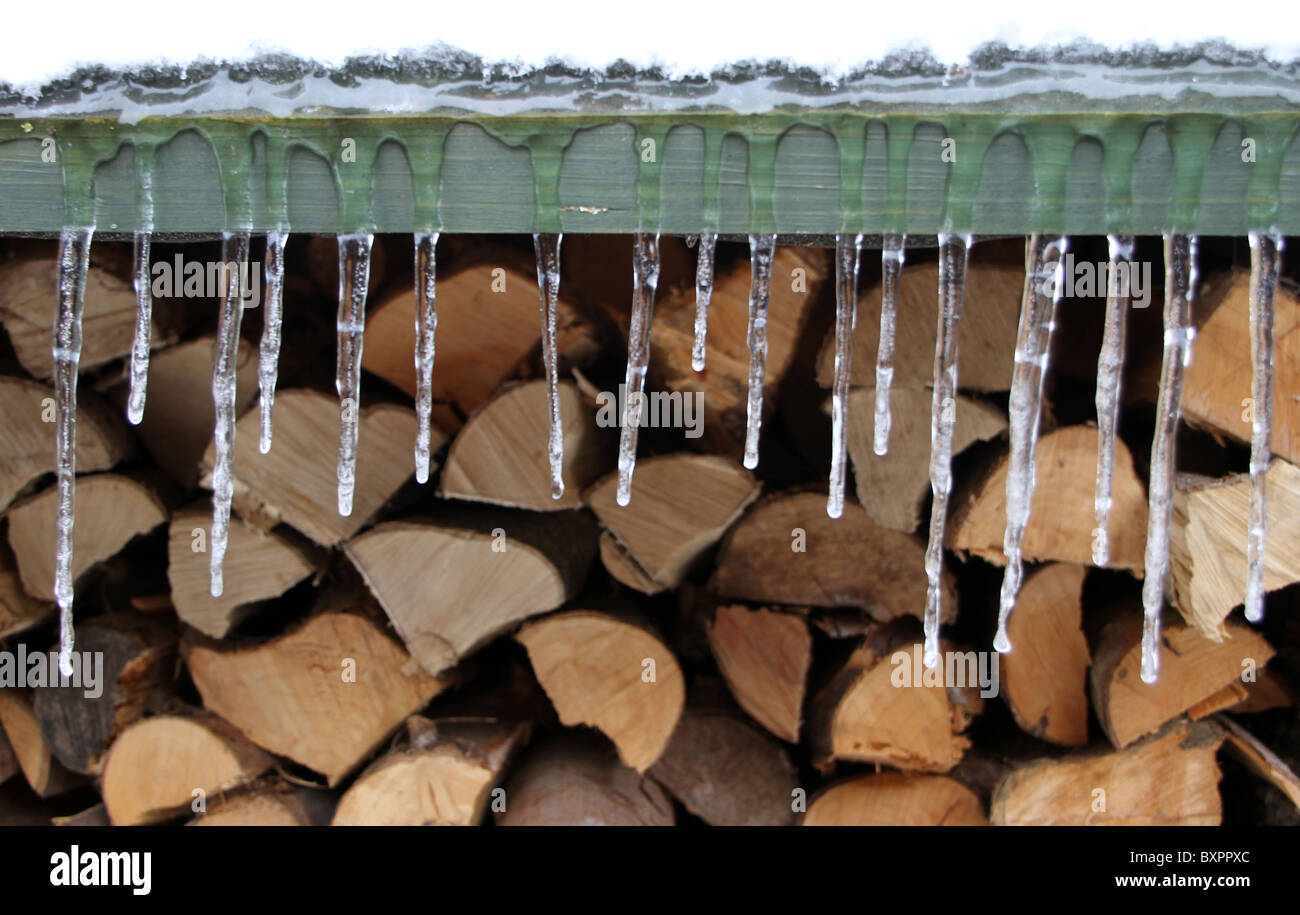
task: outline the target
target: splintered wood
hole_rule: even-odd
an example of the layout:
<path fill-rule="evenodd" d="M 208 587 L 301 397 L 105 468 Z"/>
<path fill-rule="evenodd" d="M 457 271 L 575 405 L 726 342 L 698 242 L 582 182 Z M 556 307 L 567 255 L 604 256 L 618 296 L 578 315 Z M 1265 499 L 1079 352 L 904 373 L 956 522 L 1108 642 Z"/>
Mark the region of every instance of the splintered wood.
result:
<path fill-rule="evenodd" d="M 935 394 L 938 260 L 910 237 L 899 283 L 892 370 L 876 371 L 882 311 L 880 252 L 862 251 L 859 289 L 844 257 L 777 239 L 768 289 L 752 289 L 749 245 L 712 238 L 640 241 L 640 317 L 632 321 L 633 240 L 599 235 L 563 237 L 553 343 L 531 239 L 431 235 L 411 237 L 374 236 L 368 302 L 338 324 L 338 240 L 295 235 L 283 250 L 283 307 L 243 311 L 241 335 L 217 348 L 215 300 L 156 303 L 145 414 L 136 426 L 126 422 L 134 309 L 130 245 L 96 240 L 87 288 L 76 420 L 72 675 L 60 676 L 54 583 L 59 516 L 51 329 L 56 249 L 47 242 L 0 240 L 0 583 L 0 825 L 690 825 L 811 826 L 1300 823 L 1296 733 L 1300 510 L 1296 297 L 1285 272 L 1277 292 L 1274 423 L 1268 472 L 1263 624 L 1243 621 L 1253 493 L 1245 446 L 1252 439 L 1250 294 L 1245 274 L 1209 270 L 1193 315 L 1200 328 L 1186 383 L 1171 506 L 1169 569 L 1156 683 L 1141 680 L 1151 412 L 1164 337 L 1157 310 L 1130 312 L 1115 449 L 1106 569 L 1098 569 L 1098 466 L 1109 452 L 1094 411 L 1104 303 L 1064 300 L 1043 396 L 1018 598 L 1006 619 L 1007 654 L 991 650 L 1006 556 L 1011 424 L 1022 456 L 1025 410 L 1011 391 L 1026 270 L 1023 242 L 982 239 L 971 249 L 955 369 Z M 214 467 L 214 364 L 222 418 L 234 423 L 231 466 Z M 934 666 L 925 665 L 927 602 L 937 597 L 940 627 Z M 339 515 L 340 465 L 355 458 L 351 515 Z M 888 449 L 877 435 L 877 384 L 890 387 Z M 213 489 L 230 495 L 229 526 L 214 536 Z M 761 462 L 749 471 L 740 456 L 761 417 Z M 223 591 L 211 596 L 213 548 L 224 540 Z M 931 502 L 950 485 L 945 525 L 930 525 Z M 620 505 L 620 475 L 635 459 L 630 502 Z M 639 414 L 624 388 L 629 378 L 645 386 Z M 651 324 L 646 291 L 659 270 Z M 636 419 L 635 452 L 619 449 Z"/>

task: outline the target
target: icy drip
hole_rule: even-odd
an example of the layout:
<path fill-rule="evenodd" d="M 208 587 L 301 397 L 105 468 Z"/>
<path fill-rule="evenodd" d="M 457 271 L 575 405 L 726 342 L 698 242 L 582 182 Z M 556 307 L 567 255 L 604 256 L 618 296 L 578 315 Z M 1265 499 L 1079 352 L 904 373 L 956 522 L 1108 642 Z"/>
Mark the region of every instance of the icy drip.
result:
<path fill-rule="evenodd" d="M 73 619 L 73 592 L 71 572 L 75 510 L 76 422 L 78 367 L 82 342 L 82 319 L 89 250 L 93 228 L 66 228 L 60 233 L 58 299 L 52 346 L 56 415 L 56 445 L 55 466 L 58 496 L 57 502 L 54 592 L 60 610 L 59 665 L 61 674 L 72 675 L 71 656 L 74 642 Z"/>
<path fill-rule="evenodd" d="M 214 456 L 212 476 L 213 492 L 213 518 L 210 536 L 210 594 L 217 598 L 223 594 L 223 563 L 227 545 L 233 488 L 232 471 L 236 413 L 236 379 L 237 357 L 243 306 L 243 291 L 240 284 L 246 268 L 249 251 L 249 233 L 224 233 L 222 241 L 222 257 L 225 283 L 215 345 L 212 386 L 214 406 Z"/>
<path fill-rule="evenodd" d="M 266 293 L 263 317 L 263 331 L 259 347 L 258 377 L 260 396 L 260 428 L 259 451 L 264 454 L 269 452 L 272 444 L 273 426 L 272 420 L 274 400 L 278 374 L 278 362 L 283 331 L 282 322 L 284 254 L 288 233 L 275 231 L 267 233 L 265 255 Z"/>
<path fill-rule="evenodd" d="M 1165 278 L 1164 345 L 1149 478 L 1149 515 L 1145 554 L 1145 576 L 1143 584 L 1144 626 L 1143 631 L 1141 677 L 1145 683 L 1154 683 L 1158 676 L 1160 620 L 1169 565 L 1170 524 L 1173 501 L 1176 435 L 1180 414 L 1185 367 L 1190 363 L 1194 328 L 1191 322 L 1191 310 L 1195 287 L 1197 242 L 1193 235 L 1164 235 Z"/>
<path fill-rule="evenodd" d="M 1035 485 L 1035 457 L 1045 377 L 1050 355 L 1051 338 L 1061 291 L 1061 260 L 1066 250 L 1066 239 L 1058 236 L 1046 236 L 1035 233 L 1026 240 L 1026 273 L 1009 400 L 1010 430 L 1010 455 L 1006 485 L 1006 526 L 1004 536 L 1005 570 L 1001 588 L 998 627 L 993 647 L 1000 652 L 1011 651 L 1006 625 L 1021 586 L 1023 573 L 1022 544 L 1031 509 Z"/>
<path fill-rule="evenodd" d="M 360 233 L 338 236 L 339 266 L 339 300 L 337 321 L 336 390 L 340 399 L 340 431 L 337 473 L 338 513 L 348 517 L 352 511 L 355 487 L 356 453 L 358 440 L 361 367 L 365 318 L 365 301 L 367 295 L 373 234 Z"/>
<path fill-rule="evenodd" d="M 748 342 L 750 353 L 747 406 L 746 436 L 743 464 L 747 469 L 755 469 L 758 464 L 758 449 L 761 430 L 767 344 L 766 328 L 771 286 L 771 269 L 776 238 L 775 234 L 754 234 L 749 236 L 751 251 L 751 283 L 749 303 Z"/>
<path fill-rule="evenodd" d="M 150 284 L 150 263 L 151 235 L 148 231 L 134 232 L 133 243 L 134 286 L 137 309 L 129 372 L 129 390 L 127 406 L 127 418 L 132 425 L 141 423 L 144 413 L 150 353 L 152 312 L 152 296 Z"/>
<path fill-rule="evenodd" d="M 847 446 L 847 411 L 851 372 L 853 333 L 856 322 L 856 293 L 862 236 L 842 234 L 837 237 L 836 266 L 836 347 L 832 399 L 832 453 L 827 513 L 830 518 L 840 518 L 843 512 Z"/>
<path fill-rule="evenodd" d="M 550 421 L 548 452 L 551 474 L 552 498 L 558 500 L 564 495 L 563 468 L 563 428 L 558 387 L 557 316 L 557 303 L 560 278 L 560 256 L 563 234 L 534 234 L 538 282 L 541 297 L 542 347 L 543 360 L 548 382 L 548 406 Z"/>
<path fill-rule="evenodd" d="M 1131 299 L 1131 283 L 1127 281 L 1133 268 L 1131 262 L 1134 250 L 1134 236 L 1109 235 L 1108 288 L 1104 334 L 1098 361 L 1095 400 L 1098 428 L 1098 458 L 1094 505 L 1096 525 L 1092 545 L 1094 566 L 1106 566 L 1109 560 L 1108 518 L 1112 502 L 1113 475 L 1117 430 L 1120 390 L 1126 341 L 1127 318 Z"/>
<path fill-rule="evenodd" d="M 1258 622 L 1263 619 L 1264 603 L 1263 577 L 1267 528 L 1266 476 L 1270 460 L 1272 419 L 1274 338 L 1274 297 L 1279 278 L 1282 238 L 1252 232 L 1249 237 L 1252 256 L 1250 295 L 1250 326 L 1252 345 L 1252 383 L 1253 413 L 1250 466 L 1251 493 L 1249 517 L 1245 614 L 1249 621 Z"/>
<path fill-rule="evenodd" d="M 641 414 L 644 384 L 649 358 L 649 338 L 656 290 L 660 272 L 659 233 L 636 233 L 634 245 L 634 292 L 628 342 L 629 354 L 624 386 L 625 396 L 619 445 L 617 503 L 621 506 L 629 505 L 631 481 L 635 465 L 637 440 Z"/>
<path fill-rule="evenodd" d="M 951 489 L 951 458 L 957 384 L 958 329 L 962 311 L 970 236 L 958 236 L 945 233 L 939 235 L 939 300 L 932 405 L 930 476 L 933 498 L 928 543 L 925 556 L 927 591 L 924 619 L 925 644 L 924 661 L 927 668 L 933 668 L 938 660 L 943 547 L 948 499 Z"/>
<path fill-rule="evenodd" d="M 706 362 L 706 346 L 708 311 L 710 305 L 714 282 L 714 261 L 717 233 L 704 232 L 699 236 L 697 266 L 695 283 L 696 293 L 696 309 L 692 355 L 692 369 L 697 372 L 704 371 Z"/>
<path fill-rule="evenodd" d="M 417 389 L 416 394 L 417 432 L 414 456 L 417 483 L 424 484 L 428 481 L 431 450 L 432 376 L 435 355 L 436 311 L 436 248 L 440 233 L 417 233 L 414 238 L 415 260 L 414 268 L 416 298 L 414 363 Z"/>
<path fill-rule="evenodd" d="M 890 396 L 894 372 L 893 359 L 896 333 L 898 284 L 905 256 L 905 235 L 888 234 L 883 237 L 882 254 L 882 298 L 876 374 L 873 451 L 881 457 L 887 453 L 891 422 Z"/>

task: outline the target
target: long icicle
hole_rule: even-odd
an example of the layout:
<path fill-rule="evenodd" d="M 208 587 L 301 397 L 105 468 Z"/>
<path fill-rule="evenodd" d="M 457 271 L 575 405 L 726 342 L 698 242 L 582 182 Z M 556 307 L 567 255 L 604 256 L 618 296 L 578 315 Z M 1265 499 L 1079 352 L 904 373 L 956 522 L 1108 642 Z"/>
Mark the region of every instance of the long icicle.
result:
<path fill-rule="evenodd" d="M 222 254 L 224 284 L 215 347 L 212 383 L 214 411 L 213 518 L 210 536 L 210 594 L 217 598 L 223 594 L 223 562 L 227 546 L 233 487 L 233 453 L 236 429 L 236 378 L 237 356 L 243 307 L 241 280 L 247 267 L 249 252 L 249 233 L 223 233 Z"/>
<path fill-rule="evenodd" d="M 881 457 L 887 453 L 892 420 L 890 402 L 892 381 L 894 373 L 893 361 L 896 335 L 898 286 L 905 255 L 905 235 L 887 234 L 882 239 L 882 296 L 876 374 L 873 451 Z"/>
<path fill-rule="evenodd" d="M 82 319 L 88 258 L 93 228 L 66 228 L 60 233 L 58 299 L 52 346 L 56 416 L 56 441 L 55 468 L 57 480 L 57 503 L 54 592 L 59 609 L 59 667 L 62 675 L 72 675 L 72 651 L 74 646 L 72 577 L 71 572 L 75 513 L 76 421 L 78 370 L 82 341 Z"/>
<path fill-rule="evenodd" d="M 266 292 L 263 316 L 263 331 L 259 347 L 258 377 L 260 397 L 260 427 L 259 450 L 263 455 L 271 450 L 273 431 L 273 408 L 278 376 L 278 364 L 283 332 L 283 291 L 284 255 L 288 232 L 272 231 L 267 233 L 265 253 L 265 282 Z"/>
<path fill-rule="evenodd" d="M 637 441 L 642 407 L 642 395 L 649 358 L 649 339 L 654 307 L 654 298 L 660 273 L 659 237 L 657 233 L 636 233 L 634 245 L 634 294 L 629 332 L 629 351 L 624 388 L 624 400 L 618 459 L 619 478 L 616 499 L 620 506 L 628 506 L 631 496 L 631 483 L 635 465 Z"/>
<path fill-rule="evenodd" d="M 1169 566 L 1170 525 L 1173 500 L 1176 436 L 1180 415 L 1184 375 L 1191 358 L 1191 346 L 1195 331 L 1191 318 L 1197 271 L 1196 265 L 1197 241 L 1193 235 L 1171 234 L 1164 236 L 1165 275 L 1164 346 L 1149 478 L 1149 506 L 1143 589 L 1144 623 L 1142 645 L 1141 679 L 1146 683 L 1154 683 L 1158 677 L 1160 621 Z"/>
<path fill-rule="evenodd" d="M 148 230 L 134 232 L 133 241 L 134 290 L 136 297 L 136 321 L 130 359 L 127 417 L 130 424 L 137 425 L 142 421 L 145 407 L 151 340 L 152 312 L 152 292 L 150 284 L 151 235 Z"/>
<path fill-rule="evenodd" d="M 440 233 L 419 233 L 414 236 L 415 261 L 414 268 L 416 298 L 414 363 L 417 389 L 416 394 L 417 432 L 414 454 L 416 481 L 422 485 L 428 481 L 431 452 L 432 374 L 434 366 L 437 317 L 436 308 L 436 248 Z"/>
<path fill-rule="evenodd" d="M 564 442 L 558 383 L 557 320 L 557 304 L 560 279 L 560 259 L 563 234 L 533 234 L 539 290 L 541 299 L 542 345 L 543 363 L 547 375 L 549 423 L 548 455 L 551 474 L 551 493 L 554 500 L 561 499 L 565 491 L 563 478 Z"/>
<path fill-rule="evenodd" d="M 696 308 L 692 354 L 692 369 L 697 372 L 704 371 L 706 362 L 706 344 L 708 315 L 714 283 L 714 263 L 717 233 L 704 232 L 699 235 L 695 285 L 696 293 Z"/>
<path fill-rule="evenodd" d="M 776 238 L 775 234 L 750 234 L 751 260 L 751 285 L 749 303 L 748 341 L 750 356 L 748 384 L 746 434 L 743 465 L 750 470 L 757 468 L 763 408 L 763 391 L 767 350 L 766 328 L 771 286 L 771 270 Z"/>
<path fill-rule="evenodd" d="M 348 517 L 352 511 L 355 487 L 356 459 L 359 425 L 361 367 L 365 318 L 365 301 L 367 296 L 373 235 L 368 232 L 338 236 L 339 266 L 339 300 L 337 322 L 336 389 L 340 400 L 340 430 L 337 471 L 338 487 L 338 513 Z"/>
<path fill-rule="evenodd" d="M 862 235 L 837 235 L 836 268 L 836 348 L 832 400 L 832 452 L 827 513 L 830 518 L 840 518 L 843 512 L 847 454 L 847 411 L 851 372 L 853 334 L 856 323 L 857 300 L 856 296 Z"/>
<path fill-rule="evenodd" d="M 1252 256 L 1250 295 L 1250 326 L 1252 345 L 1252 385 L 1253 415 L 1250 466 L 1251 489 L 1249 518 L 1245 615 L 1250 622 L 1261 622 L 1264 611 L 1264 588 L 1263 579 L 1267 530 L 1266 476 L 1270 462 L 1273 405 L 1274 299 L 1281 266 L 1282 238 L 1268 234 L 1250 233 L 1249 240 Z"/>
<path fill-rule="evenodd" d="M 1006 623 L 1019 593 L 1023 575 L 1022 542 L 1030 515 L 1035 486 L 1035 456 L 1044 387 L 1057 308 L 1061 293 L 1062 260 L 1066 247 L 1066 238 L 1035 233 L 1026 239 L 1026 273 L 1009 400 L 1010 428 L 1010 455 L 1006 485 L 1006 526 L 1004 536 L 1005 569 L 1000 594 L 998 627 L 993 646 L 1000 652 L 1011 651 Z"/>
<path fill-rule="evenodd" d="M 925 556 L 927 590 L 924 623 L 925 640 L 924 665 L 933 669 L 938 662 L 943 548 L 948 500 L 952 485 L 951 472 L 952 443 L 958 378 L 958 332 L 963 305 L 968 253 L 972 240 L 970 235 L 961 236 L 944 233 L 939 235 L 939 298 L 932 405 L 930 476 L 933 498 L 928 543 Z"/>
<path fill-rule="evenodd" d="M 1132 276 L 1135 241 L 1133 236 L 1108 235 L 1109 258 L 1107 268 L 1108 286 L 1104 333 L 1098 360 L 1095 399 L 1098 428 L 1098 456 L 1094 506 L 1096 526 L 1092 543 L 1093 564 L 1100 567 L 1107 565 L 1109 558 L 1109 514 L 1112 503 L 1113 477 L 1120 393 L 1126 342 L 1128 312 L 1131 304 Z"/>

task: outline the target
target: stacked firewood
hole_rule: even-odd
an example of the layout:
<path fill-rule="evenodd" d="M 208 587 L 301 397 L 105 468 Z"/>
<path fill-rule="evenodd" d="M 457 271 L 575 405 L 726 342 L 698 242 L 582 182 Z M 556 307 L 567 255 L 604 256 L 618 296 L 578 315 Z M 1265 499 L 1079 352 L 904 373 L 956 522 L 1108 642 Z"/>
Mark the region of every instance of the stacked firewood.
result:
<path fill-rule="evenodd" d="M 1157 684 L 1139 679 L 1147 465 L 1161 340 L 1158 307 L 1133 312 L 1107 569 L 1091 567 L 1097 442 L 1092 396 L 1104 301 L 1064 299 L 1036 464 L 1037 488 L 1023 554 L 1032 565 L 1010 622 L 1011 653 L 992 653 L 1005 519 L 1007 401 L 1024 273 L 1021 241 L 982 241 L 973 248 L 961 341 L 954 492 L 943 575 L 944 653 L 932 672 L 920 661 L 937 263 L 922 250 L 910 252 L 900 292 L 889 453 L 872 452 L 880 270 L 864 254 L 849 404 L 849 447 L 855 492 L 838 520 L 826 515 L 834 304 L 831 260 L 822 248 L 779 247 L 773 264 L 761 465 L 744 470 L 749 264 L 742 245 L 720 245 L 705 372 L 692 371 L 694 255 L 684 239 L 664 239 L 646 393 L 662 395 L 659 425 L 643 428 L 630 505 L 618 506 L 614 465 L 632 272 L 627 238 L 565 237 L 559 320 L 565 495 L 552 499 L 536 273 L 525 239 L 460 236 L 440 242 L 434 379 L 435 473 L 416 484 L 411 239 L 377 238 L 367 319 L 354 511 L 336 510 L 337 395 L 332 392 L 337 258 L 332 238 L 293 238 L 288 251 L 283 345 L 272 450 L 258 453 L 257 309 L 246 311 L 238 377 L 234 508 L 221 597 L 209 595 L 213 299 L 157 298 L 146 415 L 137 427 L 122 418 L 135 309 L 129 244 L 95 243 L 87 288 L 78 418 L 75 557 L 77 649 L 103 663 L 94 689 L 53 684 L 55 499 L 51 340 L 55 262 L 52 242 L 8 240 L 0 268 L 0 694 L 0 823 L 385 824 L 1196 824 L 1298 821 L 1300 614 L 1300 299 L 1289 285 L 1278 292 L 1275 410 L 1264 625 L 1243 621 L 1250 423 L 1248 280 L 1233 242 L 1204 243 L 1195 358 L 1187 373 L 1170 594 Z M 214 243 L 155 244 L 155 260 L 218 260 Z M 1160 273 L 1158 239 L 1139 250 Z"/>

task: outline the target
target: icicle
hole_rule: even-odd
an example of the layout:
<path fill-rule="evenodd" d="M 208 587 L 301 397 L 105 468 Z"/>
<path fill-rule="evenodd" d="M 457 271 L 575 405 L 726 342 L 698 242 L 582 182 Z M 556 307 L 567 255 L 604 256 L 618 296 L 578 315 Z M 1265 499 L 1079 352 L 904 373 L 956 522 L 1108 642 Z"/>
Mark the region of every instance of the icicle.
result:
<path fill-rule="evenodd" d="M 1109 235 L 1108 240 L 1109 255 L 1107 271 L 1108 287 L 1104 334 L 1098 361 L 1095 400 L 1099 435 L 1097 472 L 1094 505 L 1096 524 L 1092 545 L 1094 566 L 1106 566 L 1109 560 L 1108 516 L 1112 502 L 1112 485 L 1120 390 L 1126 341 L 1127 316 L 1131 301 L 1131 278 L 1134 236 Z"/>
<path fill-rule="evenodd" d="M 717 233 L 703 232 L 699 237 L 696 277 L 696 310 L 692 356 L 692 369 L 699 373 L 705 369 L 708 310 L 710 305 L 714 281 L 714 259 L 717 237 Z"/>
<path fill-rule="evenodd" d="M 1010 456 L 1006 485 L 1006 526 L 1004 536 L 1005 570 L 1001 588 L 998 626 L 993 647 L 1000 652 L 1011 651 L 1006 625 L 1020 588 L 1023 572 L 1021 547 L 1031 508 L 1035 485 L 1035 456 L 1044 384 L 1050 354 L 1051 338 L 1061 291 L 1061 261 L 1066 249 L 1066 238 L 1035 233 L 1026 239 L 1026 273 L 1009 401 L 1010 425 Z"/>
<path fill-rule="evenodd" d="M 1250 295 L 1250 325 L 1252 344 L 1252 384 L 1253 416 L 1250 467 L 1251 488 L 1249 521 L 1245 615 L 1250 622 L 1262 621 L 1264 606 L 1263 578 L 1267 529 L 1266 475 L 1270 462 L 1273 388 L 1274 330 L 1274 296 L 1280 274 L 1282 238 L 1251 232 L 1249 239 L 1252 256 Z"/>
<path fill-rule="evenodd" d="M 558 289 L 560 281 L 560 256 L 563 234 L 534 234 L 538 281 L 541 298 L 542 342 L 543 360 L 548 382 L 548 404 L 550 419 L 550 429 L 548 447 L 552 486 L 552 498 L 558 500 L 564 495 L 563 468 L 563 430 L 558 387 L 558 359 L 556 338 Z"/>
<path fill-rule="evenodd" d="M 925 558 L 927 593 L 924 620 L 925 643 L 924 660 L 926 668 L 934 668 L 938 661 L 941 589 L 940 582 L 943 563 L 943 546 L 948 499 L 951 489 L 951 458 L 957 384 L 958 331 L 963 304 L 968 251 L 972 241 L 971 237 L 946 234 L 939 234 L 939 302 L 933 385 L 930 472 L 933 500 L 928 542 Z"/>
<path fill-rule="evenodd" d="M 634 293 L 629 333 L 629 354 L 624 387 L 625 397 L 620 435 L 618 462 L 619 479 L 616 497 L 620 507 L 629 504 L 631 481 L 635 465 L 637 440 L 641 415 L 644 383 L 649 359 L 649 336 L 660 266 L 658 233 L 637 233 L 635 237 L 634 260 Z"/>
<path fill-rule="evenodd" d="M 853 334 L 856 321 L 856 291 L 862 235 L 837 235 L 836 270 L 836 347 L 832 401 L 832 454 L 827 512 L 831 518 L 839 518 L 843 514 L 847 443 L 847 404 L 850 386 Z"/>
<path fill-rule="evenodd" d="M 898 284 L 905 256 L 905 235 L 887 234 L 882 239 L 882 299 L 876 373 L 874 432 L 873 451 L 881 457 L 887 453 L 891 422 L 890 400 L 892 380 L 894 375 L 893 358 L 896 332 Z"/>
<path fill-rule="evenodd" d="M 428 481 L 431 446 L 432 375 L 435 355 L 436 309 L 436 248 L 440 233 L 417 233 L 414 238 L 416 302 L 415 317 L 415 342 L 414 361 L 417 389 L 416 395 L 417 433 L 414 456 L 417 483 L 424 484 Z"/>
<path fill-rule="evenodd" d="M 282 337 L 282 321 L 284 254 L 288 233 L 276 231 L 266 234 L 265 262 L 266 290 L 263 318 L 263 331 L 259 348 L 258 374 L 260 397 L 260 428 L 259 451 L 264 454 L 270 451 L 273 432 L 272 415 L 278 371 L 278 362 Z"/>
<path fill-rule="evenodd" d="M 82 342 L 82 319 L 89 250 L 93 228 L 65 228 L 60 234 L 58 303 L 52 345 L 56 414 L 56 447 L 55 464 L 58 494 L 57 506 L 54 593 L 60 610 L 59 665 L 61 674 L 72 675 L 71 654 L 74 643 L 73 618 L 72 555 L 75 511 L 76 423 L 78 368 Z"/>
<path fill-rule="evenodd" d="M 152 299 L 150 269 L 151 234 L 147 231 L 135 232 L 133 237 L 134 288 L 136 296 L 137 311 L 130 363 L 130 376 L 127 412 L 128 421 L 133 425 L 141 423 L 144 413 L 150 353 L 152 310 Z"/>
<path fill-rule="evenodd" d="M 340 432 L 337 473 L 338 485 L 338 513 L 348 517 L 352 511 L 355 486 L 356 458 L 359 424 L 361 366 L 365 317 L 365 301 L 367 295 L 373 234 L 360 233 L 338 236 L 339 266 L 339 299 L 337 323 L 336 390 L 340 399 Z"/>
<path fill-rule="evenodd" d="M 749 302 L 748 344 L 750 351 L 750 362 L 748 384 L 746 435 L 743 465 L 748 469 L 755 469 L 758 464 L 758 451 L 763 409 L 763 390 L 767 349 L 766 325 L 770 294 L 771 268 L 776 238 L 775 234 L 755 234 L 749 236 L 751 251 L 751 286 Z"/>
<path fill-rule="evenodd" d="M 1193 235 L 1164 235 L 1165 279 L 1164 346 L 1149 478 L 1149 511 L 1143 589 L 1144 620 L 1141 679 L 1148 684 L 1157 680 L 1160 621 L 1169 564 L 1170 523 L 1173 499 L 1176 433 L 1180 416 L 1182 391 L 1185 369 L 1190 362 L 1194 328 L 1190 319 L 1196 281 L 1197 240 Z"/>
<path fill-rule="evenodd" d="M 212 387 L 214 406 L 213 519 L 210 536 L 210 594 L 217 598 L 223 594 L 223 563 L 227 545 L 233 486 L 232 468 L 235 433 L 236 376 L 237 356 L 243 307 L 243 292 L 241 285 L 249 254 L 249 233 L 224 233 L 222 241 L 222 259 L 224 270 L 224 284 L 214 357 Z"/>

